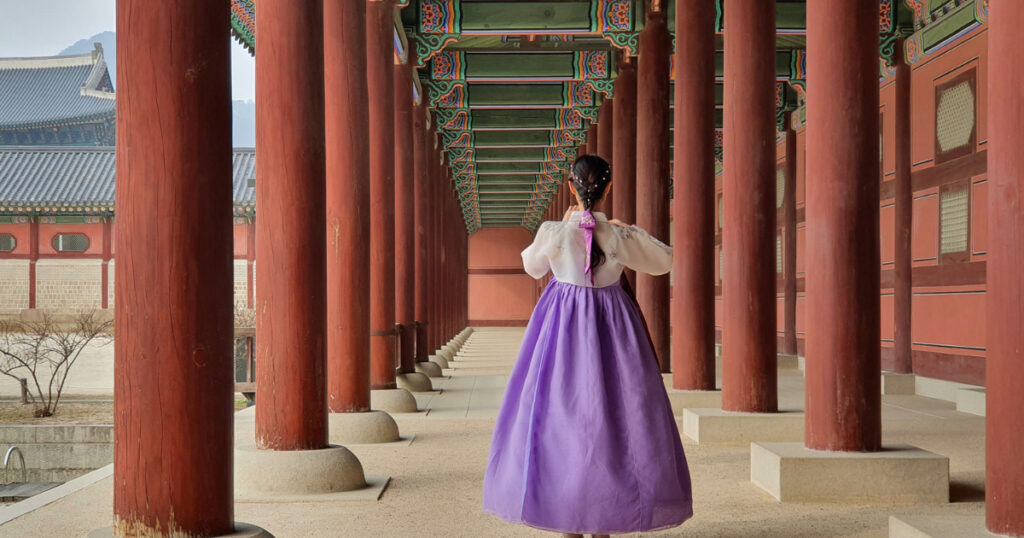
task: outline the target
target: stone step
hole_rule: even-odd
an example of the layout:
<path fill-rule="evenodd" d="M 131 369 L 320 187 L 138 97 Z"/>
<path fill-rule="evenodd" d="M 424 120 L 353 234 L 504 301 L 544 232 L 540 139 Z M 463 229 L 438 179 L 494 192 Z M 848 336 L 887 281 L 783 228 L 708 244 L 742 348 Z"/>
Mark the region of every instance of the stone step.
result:
<path fill-rule="evenodd" d="M 113 426 L 109 425 L 11 425 L 9 426 L 0 426 L 0 449 L 4 445 L 18 445 L 30 443 L 113 443 Z"/>
<path fill-rule="evenodd" d="M 61 482 L 17 482 L 0 485 L 0 502 L 17 502 L 39 494 L 60 485 Z"/>

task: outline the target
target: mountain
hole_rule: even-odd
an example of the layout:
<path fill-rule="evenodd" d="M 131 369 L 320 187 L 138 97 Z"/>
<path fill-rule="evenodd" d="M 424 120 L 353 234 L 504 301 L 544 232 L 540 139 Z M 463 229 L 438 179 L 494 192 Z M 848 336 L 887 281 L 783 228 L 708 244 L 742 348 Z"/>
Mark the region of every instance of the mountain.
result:
<path fill-rule="evenodd" d="M 108 65 L 111 81 L 116 85 L 116 45 L 115 32 L 107 31 L 95 35 L 89 38 L 80 40 L 68 47 L 60 51 L 57 55 L 70 55 L 91 53 L 94 49 L 94 43 L 100 43 L 103 48 L 105 61 Z"/>
<path fill-rule="evenodd" d="M 232 104 L 233 142 L 234 147 L 255 147 L 255 107 L 253 101 L 234 100 Z M 107 31 L 95 35 L 86 39 L 82 39 L 57 53 L 61 55 L 69 55 L 90 53 L 94 48 L 93 43 L 100 42 L 104 51 L 104 55 L 112 81 L 116 84 L 116 33 Z"/>

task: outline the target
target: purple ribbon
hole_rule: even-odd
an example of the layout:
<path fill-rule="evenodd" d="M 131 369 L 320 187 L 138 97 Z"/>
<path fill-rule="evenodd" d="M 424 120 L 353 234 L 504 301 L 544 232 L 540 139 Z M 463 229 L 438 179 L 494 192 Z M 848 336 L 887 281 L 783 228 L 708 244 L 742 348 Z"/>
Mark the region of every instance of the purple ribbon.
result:
<path fill-rule="evenodd" d="M 589 210 L 584 210 L 579 222 L 579 228 L 583 229 L 585 233 L 586 247 L 586 262 L 584 270 L 590 279 L 591 285 L 594 285 L 594 277 L 591 265 L 591 255 L 593 240 L 593 232 L 597 222 Z"/>

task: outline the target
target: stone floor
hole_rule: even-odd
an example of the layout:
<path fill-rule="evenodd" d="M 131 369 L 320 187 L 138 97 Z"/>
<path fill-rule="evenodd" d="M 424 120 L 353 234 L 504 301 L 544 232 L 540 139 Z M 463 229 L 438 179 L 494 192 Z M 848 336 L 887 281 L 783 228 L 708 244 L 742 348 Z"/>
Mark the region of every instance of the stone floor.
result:
<path fill-rule="evenodd" d="M 264 527 L 279 537 L 461 537 L 548 536 L 552 534 L 510 524 L 481 512 L 481 486 L 494 419 L 523 331 L 491 329 L 477 331 L 444 379 L 434 381 L 438 391 L 416 395 L 423 412 L 395 417 L 404 435 L 415 434 L 412 444 L 352 446 L 368 475 L 390 475 L 392 479 L 380 500 L 319 503 L 236 503 L 236 519 Z M 701 447 L 683 438 L 694 484 L 695 518 L 678 528 L 645 536 L 774 537 L 886 537 L 889 514 L 983 515 L 984 451 L 984 418 L 955 411 L 953 403 L 914 396 L 885 396 L 883 413 L 885 443 L 909 443 L 950 457 L 951 504 L 905 505 L 781 504 L 749 482 L 749 447 Z M 0 527 L 0 536 L 35 537 L 80 536 L 92 529 L 111 524 L 112 482 L 109 478 Z M 802 409 L 802 377 L 798 370 L 780 370 L 780 407 Z"/>

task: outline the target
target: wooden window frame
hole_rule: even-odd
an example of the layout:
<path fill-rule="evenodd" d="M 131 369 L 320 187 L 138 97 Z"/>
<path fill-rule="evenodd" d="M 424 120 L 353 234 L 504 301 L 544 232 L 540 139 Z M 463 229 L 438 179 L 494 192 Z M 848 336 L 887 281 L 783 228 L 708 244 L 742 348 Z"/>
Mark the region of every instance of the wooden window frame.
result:
<path fill-rule="evenodd" d="M 12 245 L 10 249 L 4 249 L 0 248 L 0 253 L 4 254 L 14 252 L 18 247 L 18 241 L 16 237 L 12 234 L 8 233 L 0 233 L 0 239 L 9 237 Z"/>
<path fill-rule="evenodd" d="M 971 209 L 972 195 L 970 186 L 972 181 L 968 178 L 948 183 L 939 187 L 938 198 L 939 233 L 937 234 L 938 242 L 938 263 L 942 264 L 965 263 L 970 261 L 971 253 L 971 231 L 972 211 Z M 946 192 L 964 190 L 966 194 L 966 244 L 963 251 L 947 253 L 942 252 L 943 229 L 942 214 L 942 195 Z"/>
<path fill-rule="evenodd" d="M 979 96 L 977 90 L 977 67 L 972 67 L 942 83 L 936 84 L 935 89 L 934 109 L 933 113 L 934 123 L 933 141 L 934 145 L 934 163 L 938 165 L 975 152 L 977 144 L 978 118 L 978 104 Z M 942 91 L 967 81 L 974 97 L 974 119 L 969 140 L 966 145 L 946 152 L 942 152 L 939 141 L 938 110 Z"/>
<path fill-rule="evenodd" d="M 65 254 L 80 255 L 88 252 L 92 245 L 92 242 L 87 234 L 79 232 L 69 232 L 67 233 L 57 233 L 52 236 L 50 244 L 54 251 L 61 254 Z M 58 239 L 63 236 L 82 236 L 85 240 L 85 248 L 81 250 L 61 250 L 58 246 Z"/>

